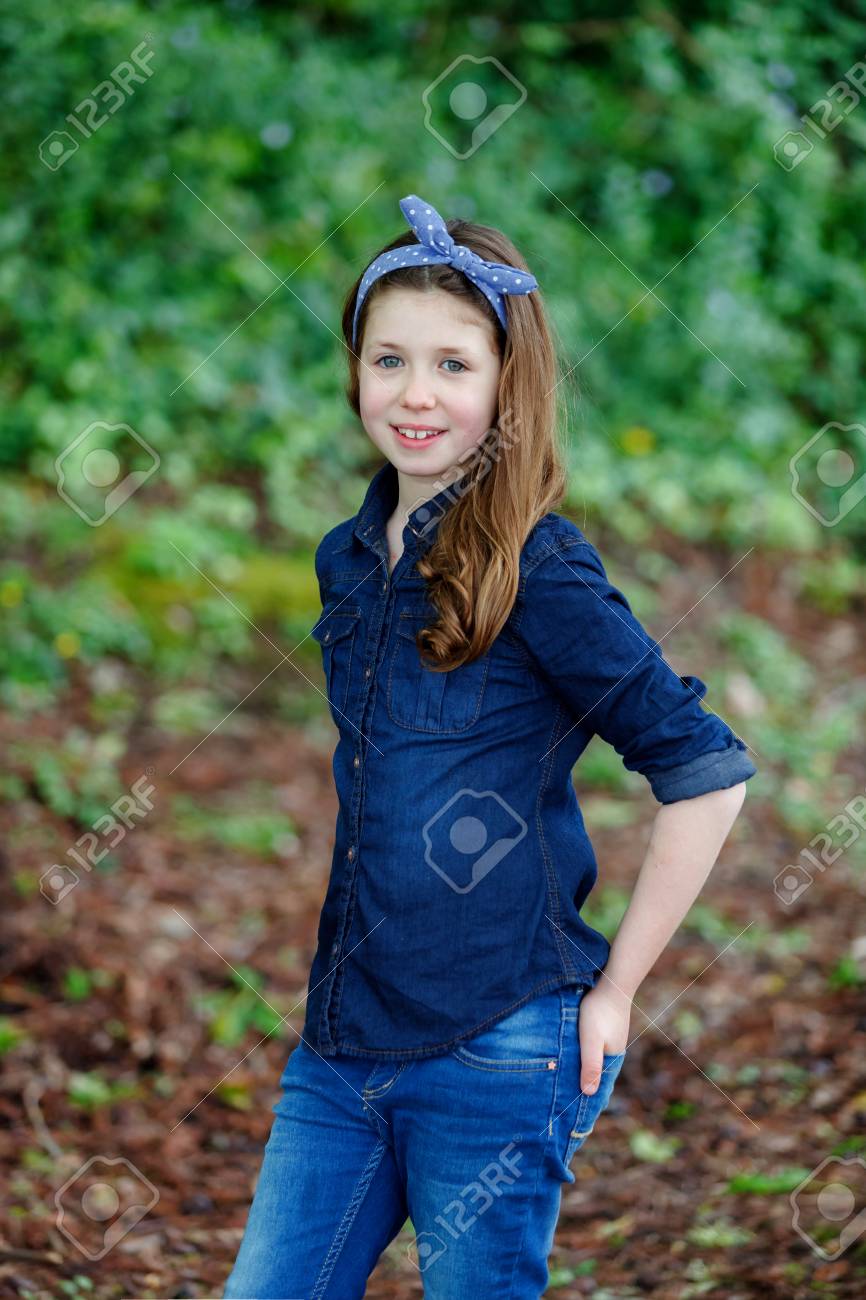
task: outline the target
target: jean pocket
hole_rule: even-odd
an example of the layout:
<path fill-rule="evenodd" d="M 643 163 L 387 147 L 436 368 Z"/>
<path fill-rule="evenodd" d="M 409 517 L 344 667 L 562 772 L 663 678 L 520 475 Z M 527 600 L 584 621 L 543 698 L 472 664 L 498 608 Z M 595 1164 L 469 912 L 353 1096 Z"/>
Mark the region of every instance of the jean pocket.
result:
<path fill-rule="evenodd" d="M 609 1104 L 615 1083 L 624 1062 L 626 1053 L 622 1052 L 615 1054 L 604 1054 L 601 1074 L 596 1092 L 590 1095 L 580 1091 L 575 1117 L 571 1124 L 564 1159 L 567 1166 L 575 1154 L 583 1145 L 595 1126 L 598 1120 Z"/>
<path fill-rule="evenodd" d="M 338 605 L 329 609 L 327 605 L 310 633 L 320 646 L 328 701 L 333 719 L 338 726 L 348 704 L 352 665 L 356 634 L 361 614 L 361 608 Z"/>
<path fill-rule="evenodd" d="M 409 730 L 442 735 L 460 733 L 472 727 L 479 718 L 490 664 L 490 653 L 445 672 L 433 670 L 422 663 L 416 640 L 417 633 L 436 619 L 436 610 L 408 609 L 401 612 L 392 629 L 393 646 L 390 655 L 386 700 L 389 715 L 396 724 Z"/>
<path fill-rule="evenodd" d="M 557 1070 L 560 1060 L 560 1045 L 561 999 L 559 989 L 551 993 L 537 996 L 490 1027 L 459 1043 L 451 1052 L 451 1056 L 472 1068 L 483 1071 L 526 1071 Z"/>

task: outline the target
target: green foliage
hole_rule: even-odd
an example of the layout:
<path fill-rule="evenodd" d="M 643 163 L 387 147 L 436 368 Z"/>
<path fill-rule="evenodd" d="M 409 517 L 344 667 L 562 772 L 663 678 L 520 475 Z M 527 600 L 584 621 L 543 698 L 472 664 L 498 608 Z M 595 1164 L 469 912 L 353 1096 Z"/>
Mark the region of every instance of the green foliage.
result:
<path fill-rule="evenodd" d="M 58 815 L 82 825 L 90 825 L 107 812 L 111 804 L 124 790 L 116 762 L 124 751 L 123 739 L 110 732 L 90 736 L 78 727 L 71 727 L 59 744 L 48 747 L 37 741 L 18 741 L 10 746 L 9 758 L 21 773 L 26 773 L 42 802 Z"/>
<path fill-rule="evenodd" d="M 696 1109 L 695 1103 L 683 1100 L 668 1103 L 663 1113 L 663 1118 L 667 1121 L 672 1122 L 689 1119 L 694 1113 Z"/>
<path fill-rule="evenodd" d="M 831 989 L 836 990 L 850 988 L 861 988 L 866 984 L 866 980 L 855 958 L 847 953 L 839 958 L 829 975 L 828 982 Z"/>
<path fill-rule="evenodd" d="M 0 1017 L 0 1056 L 13 1049 L 23 1040 L 25 1036 L 9 1017 L 5 1016 Z"/>
<path fill-rule="evenodd" d="M 285 1035 L 280 1015 L 270 1007 L 261 992 L 264 985 L 264 977 L 247 965 L 231 972 L 230 979 L 234 987 L 205 993 L 196 998 L 196 1008 L 207 1022 L 212 1040 L 222 1046 L 235 1047 L 242 1043 L 250 1029 L 260 1036 L 274 1034 L 280 1038 Z"/>
<path fill-rule="evenodd" d="M 866 715 L 866 687 L 855 682 L 833 692 L 821 691 L 821 671 L 795 650 L 778 629 L 749 613 L 735 612 L 718 621 L 718 633 L 728 656 L 748 679 L 760 705 L 748 722 L 749 741 L 758 757 L 756 761 L 785 821 L 799 835 L 811 836 L 852 794 L 851 788 L 837 801 L 832 778 L 841 754 L 859 741 Z M 796 777 L 796 781 L 773 782 L 771 775 L 775 768 Z M 812 706 L 817 693 L 821 696 L 819 707 Z"/>
<path fill-rule="evenodd" d="M 755 1234 L 749 1230 L 739 1227 L 727 1219 L 722 1218 L 714 1221 L 694 1225 L 686 1234 L 686 1239 L 692 1244 L 700 1248 L 723 1248 L 746 1244 L 754 1239 Z"/>
<path fill-rule="evenodd" d="M 673 1159 L 682 1144 L 681 1139 L 671 1136 L 661 1135 L 645 1129 L 638 1129 L 630 1133 L 629 1138 L 630 1148 L 636 1159 L 651 1163 L 665 1163 Z"/>
<path fill-rule="evenodd" d="M 98 1071 L 82 1072 L 72 1071 L 70 1075 L 67 1091 L 71 1103 L 84 1109 L 92 1110 L 111 1104 L 115 1101 L 135 1096 L 138 1091 L 138 1085 L 134 1083 L 114 1082 L 105 1080 Z"/>
<path fill-rule="evenodd" d="M 89 970 L 74 966 L 65 971 L 62 987 L 64 998 L 73 1002 L 83 1001 L 90 997 L 94 989 L 110 987 L 114 981 L 114 975 L 110 972 L 98 969 Z"/>
<path fill-rule="evenodd" d="M 85 1275 L 78 1274 L 69 1279 L 62 1279 L 58 1281 L 58 1287 L 64 1295 L 70 1297 L 70 1300 L 80 1300 L 80 1297 L 89 1295 L 94 1289 L 94 1281 Z"/>
<path fill-rule="evenodd" d="M 193 842 L 211 841 L 239 851 L 265 858 L 289 855 L 297 843 L 297 832 L 294 822 L 285 815 L 266 808 L 256 809 L 251 807 L 218 809 L 203 807 L 187 795 L 178 795 L 172 800 L 171 813 L 175 832 L 181 839 Z M 245 805 L 257 792 L 246 784 L 242 792 Z"/>
<path fill-rule="evenodd" d="M 862 109 L 855 110 L 792 171 L 775 164 L 772 146 L 859 55 L 854 20 L 835 15 L 817 41 L 809 7 L 791 2 L 773 20 L 747 0 L 695 10 L 686 32 L 675 13 L 629 7 L 589 37 L 563 23 L 489 16 L 482 21 L 484 48 L 528 88 L 526 103 L 463 165 L 425 127 L 422 93 L 458 53 L 477 44 L 479 19 L 406 3 L 385 13 L 363 1 L 290 12 L 239 6 L 224 10 L 174 0 L 155 11 L 134 0 L 89 9 L 83 24 L 44 0 L 34 0 L 26 22 L 7 11 L 0 32 L 15 112 L 5 114 L 7 175 L 13 178 L 1 225 L 7 368 L 0 460 L 53 487 L 53 458 L 93 419 L 128 422 L 160 455 L 159 486 L 191 505 L 199 479 L 211 480 L 199 509 L 224 514 L 227 473 L 260 476 L 270 517 L 292 536 L 314 542 L 353 500 L 370 451 L 340 391 L 338 325 L 341 296 L 382 238 L 402 228 L 394 196 L 413 190 L 436 197 L 444 211 L 502 221 L 538 274 L 568 367 L 583 356 L 573 497 L 636 537 L 646 516 L 695 538 L 746 539 L 807 549 L 824 540 L 817 520 L 790 495 L 789 457 L 824 423 L 863 415 L 863 384 L 857 344 L 866 269 L 855 235 L 866 175 L 857 147 L 866 137 Z M 87 140 L 64 119 L 139 44 L 151 32 L 152 73 Z M 39 161 L 38 146 L 51 132 L 68 128 L 80 146 L 56 171 Z M 853 511 L 838 525 L 841 536 L 864 539 L 864 512 Z M 251 515 L 238 505 L 233 524 L 250 529 Z M 519 204 L 514 202 L 513 173 L 523 165 Z M 407 41 L 417 53 L 407 76 Z"/>
<path fill-rule="evenodd" d="M 613 940 L 629 902 L 630 892 L 607 885 L 599 884 L 592 891 L 589 898 L 581 910 L 581 917 L 587 924 L 601 932 L 609 941 Z"/>
<path fill-rule="evenodd" d="M 796 1189 L 811 1172 L 807 1167 L 795 1167 L 780 1170 L 774 1173 L 764 1173 L 760 1171 L 744 1171 L 733 1176 L 727 1184 L 726 1191 L 731 1194 L 775 1195 L 788 1193 Z"/>
<path fill-rule="evenodd" d="M 552 1265 L 549 1270 L 548 1290 L 554 1291 L 563 1287 L 567 1286 L 578 1278 L 592 1276 L 597 1266 L 597 1261 L 593 1259 L 585 1259 L 575 1266 Z"/>

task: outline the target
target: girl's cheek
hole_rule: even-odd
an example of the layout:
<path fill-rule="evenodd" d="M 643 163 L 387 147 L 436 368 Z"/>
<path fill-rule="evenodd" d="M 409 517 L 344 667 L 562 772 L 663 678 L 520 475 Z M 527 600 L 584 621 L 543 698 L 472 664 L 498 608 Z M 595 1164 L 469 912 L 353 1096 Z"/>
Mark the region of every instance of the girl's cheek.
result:
<path fill-rule="evenodd" d="M 362 385 L 359 394 L 359 402 L 362 420 L 374 418 L 384 409 L 387 394 L 383 388 L 378 393 L 363 385 Z"/>

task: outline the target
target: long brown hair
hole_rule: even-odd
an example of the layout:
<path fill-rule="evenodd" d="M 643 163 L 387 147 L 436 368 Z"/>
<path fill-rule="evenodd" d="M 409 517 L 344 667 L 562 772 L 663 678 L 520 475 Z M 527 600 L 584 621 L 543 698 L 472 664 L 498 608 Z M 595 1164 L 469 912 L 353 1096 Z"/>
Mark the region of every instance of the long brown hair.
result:
<path fill-rule="evenodd" d="M 373 282 L 361 308 L 358 324 L 358 353 L 361 349 L 370 305 L 391 287 L 425 291 L 442 290 L 474 305 L 492 325 L 501 366 L 495 424 L 483 437 L 459 484 L 459 499 L 443 513 L 434 539 L 426 551 L 420 549 L 416 567 L 426 581 L 428 594 L 439 614 L 439 621 L 419 632 L 417 643 L 432 669 L 444 672 L 485 654 L 507 620 L 516 598 L 519 579 L 519 558 L 524 542 L 537 521 L 561 502 L 567 482 L 559 441 L 558 367 L 552 334 L 539 291 L 506 297 L 507 335 L 487 298 L 464 275 L 448 264 L 427 264 L 393 269 Z M 484 258 L 530 271 L 515 245 L 498 229 L 452 218 L 445 226 L 454 240 Z M 363 271 L 347 294 L 341 321 L 348 365 L 347 400 L 360 418 L 360 362 L 352 346 L 352 322 Z M 418 242 L 412 232 L 405 232 L 372 256 Z"/>

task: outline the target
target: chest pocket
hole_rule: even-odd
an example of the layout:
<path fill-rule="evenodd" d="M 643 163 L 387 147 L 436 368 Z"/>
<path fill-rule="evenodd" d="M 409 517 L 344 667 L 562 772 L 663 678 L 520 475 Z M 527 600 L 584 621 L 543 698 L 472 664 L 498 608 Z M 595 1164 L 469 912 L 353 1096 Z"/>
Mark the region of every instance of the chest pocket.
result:
<path fill-rule="evenodd" d="M 404 610 L 399 616 L 393 629 L 393 646 L 390 653 L 386 700 L 389 717 L 398 725 L 411 730 L 436 734 L 456 734 L 469 729 L 479 719 L 489 667 L 489 654 L 446 672 L 436 672 L 422 664 L 415 638 L 420 629 L 430 624 L 435 615 L 425 610 Z"/>
<path fill-rule="evenodd" d="M 361 608 L 341 605 L 330 612 L 326 608 L 310 634 L 319 644 L 322 652 L 323 666 L 328 701 L 333 719 L 338 726 L 349 705 L 349 690 L 357 630 L 360 624 Z"/>

